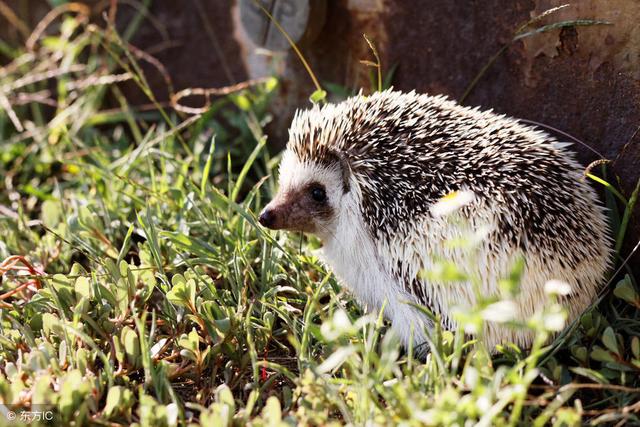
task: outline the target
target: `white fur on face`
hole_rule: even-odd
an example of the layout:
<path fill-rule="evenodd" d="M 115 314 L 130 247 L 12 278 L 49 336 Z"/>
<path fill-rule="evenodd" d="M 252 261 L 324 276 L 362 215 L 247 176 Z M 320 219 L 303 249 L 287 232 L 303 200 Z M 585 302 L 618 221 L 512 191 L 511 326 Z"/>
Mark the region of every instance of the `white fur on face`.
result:
<path fill-rule="evenodd" d="M 301 162 L 293 152 L 286 150 L 283 156 L 279 170 L 279 193 L 293 192 L 304 187 L 313 182 L 320 184 L 324 187 L 327 197 L 327 202 L 337 213 L 343 197 L 343 187 L 342 183 L 341 172 L 338 165 L 334 167 L 328 167 L 309 162 Z M 318 236 L 323 239 L 326 238 L 325 234 L 334 232 L 332 224 L 334 220 L 328 220 L 318 224 Z M 319 219 L 315 219 L 316 223 L 322 221 Z"/>

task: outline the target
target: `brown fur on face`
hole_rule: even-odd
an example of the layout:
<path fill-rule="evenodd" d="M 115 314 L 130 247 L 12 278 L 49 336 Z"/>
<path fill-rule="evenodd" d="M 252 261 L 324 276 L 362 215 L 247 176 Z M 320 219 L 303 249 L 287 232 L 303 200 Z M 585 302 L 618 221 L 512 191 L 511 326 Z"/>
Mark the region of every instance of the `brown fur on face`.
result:
<path fill-rule="evenodd" d="M 314 233 L 318 231 L 317 229 L 320 222 L 326 222 L 334 215 L 334 209 L 330 206 L 328 198 L 321 202 L 313 199 L 312 192 L 315 189 L 321 189 L 326 192 L 326 189 L 320 184 L 316 182 L 312 182 L 302 187 L 284 192 L 278 193 L 274 199 L 266 206 L 260 215 L 259 220 L 262 225 L 268 228 L 275 230 L 284 229 L 284 230 Z"/>

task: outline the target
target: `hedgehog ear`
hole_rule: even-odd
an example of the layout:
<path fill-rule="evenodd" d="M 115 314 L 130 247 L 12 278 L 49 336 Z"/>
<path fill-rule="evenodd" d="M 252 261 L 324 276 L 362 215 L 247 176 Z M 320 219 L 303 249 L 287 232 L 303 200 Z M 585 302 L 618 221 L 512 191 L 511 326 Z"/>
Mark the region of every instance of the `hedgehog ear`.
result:
<path fill-rule="evenodd" d="M 335 150 L 330 151 L 331 156 L 335 158 L 338 163 L 340 168 L 343 188 L 345 194 L 350 191 L 350 187 L 351 169 L 347 157 L 342 152 Z"/>

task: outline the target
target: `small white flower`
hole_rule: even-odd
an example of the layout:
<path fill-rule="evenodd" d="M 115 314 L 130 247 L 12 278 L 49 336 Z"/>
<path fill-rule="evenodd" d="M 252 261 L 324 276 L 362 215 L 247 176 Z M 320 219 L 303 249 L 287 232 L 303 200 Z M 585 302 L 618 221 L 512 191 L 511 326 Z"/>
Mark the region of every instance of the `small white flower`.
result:
<path fill-rule="evenodd" d="M 398 378 L 394 378 L 383 382 L 383 386 L 387 388 L 389 388 L 399 383 L 399 379 Z"/>
<path fill-rule="evenodd" d="M 465 324 L 464 325 L 464 332 L 469 335 L 475 335 L 479 333 L 480 329 L 476 323 L 472 323 L 470 322 Z"/>
<path fill-rule="evenodd" d="M 342 309 L 338 309 L 334 314 L 333 319 L 333 323 L 335 328 L 342 331 L 348 330 L 351 328 L 352 324 L 346 312 Z"/>
<path fill-rule="evenodd" d="M 475 194 L 471 191 L 465 191 L 454 191 L 441 198 L 438 202 L 431 206 L 430 210 L 432 214 L 437 217 L 448 215 L 464 206 L 465 206 L 472 202 L 475 198 Z"/>
<path fill-rule="evenodd" d="M 481 396 L 477 399 L 476 404 L 479 410 L 484 413 L 489 411 L 491 408 L 491 403 L 490 399 L 486 396 L 482 395 L 484 396 Z"/>
<path fill-rule="evenodd" d="M 470 366 L 465 369 L 464 374 L 464 378 L 466 386 L 470 389 L 474 389 L 476 386 L 478 382 L 479 379 L 479 375 L 478 370 Z"/>
<path fill-rule="evenodd" d="M 482 315 L 483 319 L 493 322 L 502 323 L 510 321 L 515 319 L 517 314 L 518 308 L 516 304 L 512 301 L 499 301 L 488 306 L 482 311 Z"/>
<path fill-rule="evenodd" d="M 174 403 L 169 403 L 171 404 L 166 405 L 167 417 L 167 424 L 170 426 L 176 426 L 178 422 L 179 410 L 178 406 Z"/>
<path fill-rule="evenodd" d="M 561 312 L 553 313 L 545 314 L 543 318 L 544 326 L 548 331 L 560 331 L 564 329 L 565 323 L 565 315 Z"/>
<path fill-rule="evenodd" d="M 348 334 L 354 328 L 346 312 L 342 309 L 338 309 L 334 314 L 332 319 L 329 320 L 322 323 L 321 328 L 321 332 L 326 339 L 330 341 L 335 340 L 344 334 Z"/>
<path fill-rule="evenodd" d="M 322 374 L 338 369 L 356 350 L 352 345 L 347 347 L 340 347 L 335 351 L 324 361 L 317 367 L 317 371 Z"/>
<path fill-rule="evenodd" d="M 562 281 L 556 280 L 550 280 L 545 283 L 544 288 L 545 293 L 549 294 L 553 294 L 565 296 L 571 294 L 571 286 L 567 283 Z"/>

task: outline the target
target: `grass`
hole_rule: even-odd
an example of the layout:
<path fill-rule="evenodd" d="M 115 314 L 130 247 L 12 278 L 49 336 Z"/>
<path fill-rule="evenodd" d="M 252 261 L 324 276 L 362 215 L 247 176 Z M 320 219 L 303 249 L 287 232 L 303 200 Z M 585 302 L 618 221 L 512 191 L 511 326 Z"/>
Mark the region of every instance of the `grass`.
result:
<path fill-rule="evenodd" d="M 522 425 L 639 424 L 640 404 L 640 300 L 637 285 L 630 275 L 616 276 L 596 307 L 548 347 L 542 342 L 562 324 L 564 314 L 551 293 L 546 311 L 519 327 L 535 329 L 538 338 L 530 353 L 505 345 L 496 356 L 465 337 L 464 330 L 478 329 L 506 307 L 498 297 L 484 298 L 479 306 L 459 317 L 460 331 L 435 330 L 430 336 L 432 351 L 422 360 L 403 350 L 380 315 L 364 314 L 313 254 L 318 241 L 298 235 L 267 232 L 256 224 L 256 214 L 275 191 L 274 173 L 279 159 L 268 154 L 262 129 L 269 120 L 267 108 L 276 84 L 272 79 L 212 94 L 225 93 L 189 117 L 154 100 L 138 61 L 153 61 L 138 53 L 109 25 L 106 30 L 85 23 L 81 10 L 62 13 L 55 26 L 33 42 L 33 50 L 15 47 L 9 64 L 0 70 L 0 83 L 5 102 L 0 118 L 0 273 L 0 401 L 15 413 L 25 410 L 51 411 L 51 425 L 286 425 L 366 424 L 443 425 Z M 607 190 L 615 235 L 622 241 L 637 194 L 628 198 L 611 188 Z M 151 97 L 148 110 L 129 106 L 117 83 L 130 79 Z M 517 293 L 517 278 L 515 273 L 503 288 Z M 455 266 L 433 274 L 456 278 Z"/>

